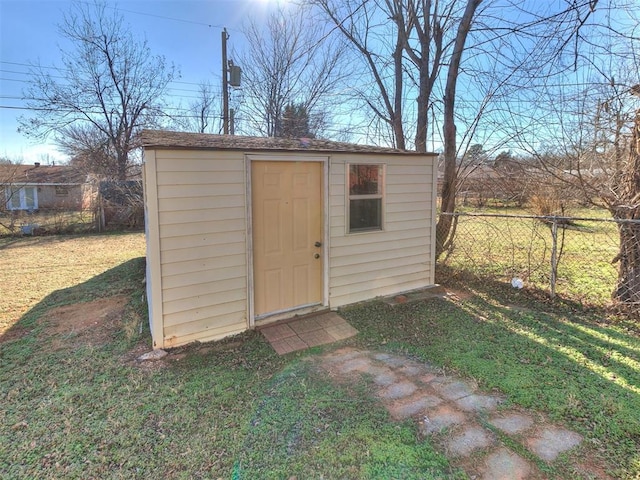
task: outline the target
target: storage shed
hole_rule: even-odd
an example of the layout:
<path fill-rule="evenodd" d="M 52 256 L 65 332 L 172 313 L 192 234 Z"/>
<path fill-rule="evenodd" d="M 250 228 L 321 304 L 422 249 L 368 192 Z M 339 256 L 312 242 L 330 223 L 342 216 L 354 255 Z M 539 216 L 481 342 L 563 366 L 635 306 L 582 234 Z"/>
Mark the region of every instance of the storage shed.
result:
<path fill-rule="evenodd" d="M 191 342 L 215 340 L 284 318 L 430 286 L 434 284 L 437 161 L 435 155 L 312 139 L 261 138 L 146 130 L 142 133 L 147 247 L 147 287 L 150 322 L 154 348 L 171 348 Z"/>

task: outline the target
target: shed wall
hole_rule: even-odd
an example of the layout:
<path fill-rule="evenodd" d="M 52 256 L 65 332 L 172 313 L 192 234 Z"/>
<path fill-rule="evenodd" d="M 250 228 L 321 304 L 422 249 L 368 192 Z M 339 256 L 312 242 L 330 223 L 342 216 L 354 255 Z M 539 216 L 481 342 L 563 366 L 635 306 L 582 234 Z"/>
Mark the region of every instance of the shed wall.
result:
<path fill-rule="evenodd" d="M 155 348 L 168 348 L 196 341 L 214 340 L 246 330 L 249 326 L 249 253 L 247 249 L 247 172 L 243 151 L 150 149 L 145 152 L 145 183 L 148 247 L 148 293 Z M 331 308 L 432 285 L 434 281 L 435 158 L 431 156 L 342 153 L 331 153 L 328 171 L 328 253 L 328 303 Z M 348 234 L 347 227 L 346 167 L 348 163 L 377 163 L 385 165 L 384 225 L 383 231 Z"/>
<path fill-rule="evenodd" d="M 336 154 L 332 156 L 329 182 L 330 194 L 330 260 L 329 295 L 331 309 L 347 304 L 424 287 L 434 283 L 433 229 L 435 216 L 434 185 L 434 157 L 409 155 L 403 156 Z M 346 167 L 347 163 L 384 163 L 386 171 L 384 206 L 384 227 L 382 231 L 356 233 L 352 234 L 347 233 L 347 220 Z"/>
<path fill-rule="evenodd" d="M 243 153 L 230 151 L 156 150 L 154 154 L 160 260 L 163 347 L 168 348 L 196 340 L 205 341 L 221 338 L 247 329 L 247 278 L 245 180 Z"/>

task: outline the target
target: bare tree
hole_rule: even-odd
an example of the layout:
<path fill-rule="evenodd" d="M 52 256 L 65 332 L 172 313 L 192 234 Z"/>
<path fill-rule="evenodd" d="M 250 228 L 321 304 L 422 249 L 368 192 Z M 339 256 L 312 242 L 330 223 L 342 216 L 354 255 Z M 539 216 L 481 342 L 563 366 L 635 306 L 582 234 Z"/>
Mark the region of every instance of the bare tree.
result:
<path fill-rule="evenodd" d="M 589 26 L 589 36 L 576 46 L 564 55 L 565 63 L 571 66 L 551 82 L 543 78 L 535 90 L 535 98 L 526 103 L 527 113 L 514 112 L 512 123 L 520 126 L 516 148 L 527 151 L 536 161 L 538 169 L 547 177 L 546 183 L 560 185 L 563 191 L 572 193 L 578 201 L 607 209 L 617 224 L 620 238 L 619 250 L 613 261 L 618 264 L 618 282 L 612 298 L 623 303 L 640 304 L 640 153 L 638 144 L 640 123 L 638 100 L 633 97 L 640 89 L 635 87 L 639 81 L 640 59 L 637 54 L 640 48 L 640 41 L 635 32 L 639 21 L 634 4 L 622 1 L 602 4 L 601 18 Z"/>
<path fill-rule="evenodd" d="M 221 130 L 221 122 L 220 113 L 218 109 L 220 101 L 220 95 L 216 93 L 215 89 L 209 81 L 203 81 L 198 86 L 198 90 L 196 99 L 190 102 L 184 112 L 175 118 L 175 122 L 178 129 L 190 132 L 203 133 L 219 133 Z"/>
<path fill-rule="evenodd" d="M 105 2 L 87 3 L 77 0 L 59 28 L 61 35 L 71 42 L 73 49 L 61 50 L 62 66 L 57 69 L 63 76 L 63 81 L 41 66 L 34 66 L 31 71 L 32 84 L 25 93 L 28 106 L 38 113 L 33 116 L 20 118 L 20 130 L 28 136 L 45 137 L 53 135 L 55 139 L 64 141 L 69 129 L 87 125 L 101 134 L 116 157 L 118 178 L 125 179 L 130 161 L 130 152 L 137 147 L 136 136 L 141 127 L 153 125 L 161 107 L 160 102 L 168 83 L 176 76 L 175 67 L 166 64 L 164 57 L 152 55 L 146 41 L 136 39 L 116 10 L 111 11 Z"/>
<path fill-rule="evenodd" d="M 628 162 L 621 171 L 616 190 L 618 201 L 616 205 L 610 207 L 614 217 L 624 221 L 618 223 L 620 239 L 620 251 L 616 258 L 619 263 L 618 276 L 618 284 L 613 296 L 618 300 L 627 303 L 633 303 L 640 306 L 640 108 L 636 113 L 630 145 Z"/>
<path fill-rule="evenodd" d="M 337 90 L 338 81 L 343 77 L 343 70 L 340 63 L 343 49 L 340 40 L 328 38 L 322 27 L 309 16 L 308 7 L 290 5 L 277 7 L 262 25 L 253 20 L 246 26 L 247 49 L 236 56 L 243 70 L 243 101 L 240 107 L 244 132 L 274 137 L 282 127 L 284 111 L 287 105 L 294 104 L 304 109 L 309 117 L 311 125 L 322 127 L 327 121 L 332 105 L 338 105 Z"/>
<path fill-rule="evenodd" d="M 455 209 L 460 165 L 457 161 L 461 149 L 470 145 L 491 102 L 496 96 L 516 92 L 527 83 L 527 78 L 538 75 L 547 79 L 556 70 L 565 69 L 563 53 L 571 48 L 595 7 L 596 1 L 568 2 L 564 5 L 542 5 L 538 2 L 486 0 L 452 0 L 446 1 L 424 0 L 308 0 L 316 5 L 349 42 L 357 53 L 368 76 L 361 82 L 365 87 L 355 89 L 376 117 L 389 127 L 393 146 L 404 150 L 410 146 L 407 136 L 408 129 L 415 124 L 414 149 L 425 151 L 429 132 L 438 133 L 437 122 L 442 127 L 440 140 L 444 148 L 441 213 L 437 226 L 436 255 L 440 255 L 451 244 L 452 214 Z M 463 74 L 466 102 L 460 107 L 458 89 Z M 455 123 L 462 123 L 466 130 L 458 131 Z M 484 91 L 484 98 L 478 98 L 474 91 Z M 498 123 L 494 114 L 492 121 Z"/>
<path fill-rule="evenodd" d="M 57 141 L 60 150 L 70 157 L 70 164 L 79 168 L 86 173 L 110 180 L 117 180 L 120 176 L 117 156 L 111 144 L 101 131 L 90 123 L 71 125 L 64 129 L 64 136 L 60 136 Z M 127 174 L 132 166 L 127 164 Z"/>

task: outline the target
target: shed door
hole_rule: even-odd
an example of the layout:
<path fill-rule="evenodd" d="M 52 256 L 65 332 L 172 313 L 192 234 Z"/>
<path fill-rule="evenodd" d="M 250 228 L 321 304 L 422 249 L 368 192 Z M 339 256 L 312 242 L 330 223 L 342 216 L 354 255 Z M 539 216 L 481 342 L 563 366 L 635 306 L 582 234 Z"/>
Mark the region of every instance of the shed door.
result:
<path fill-rule="evenodd" d="M 251 166 L 252 184 L 252 210 L 254 277 L 254 315 L 258 316 L 321 303 L 323 262 L 322 247 L 322 164 L 318 162 L 293 162 L 253 161 Z"/>

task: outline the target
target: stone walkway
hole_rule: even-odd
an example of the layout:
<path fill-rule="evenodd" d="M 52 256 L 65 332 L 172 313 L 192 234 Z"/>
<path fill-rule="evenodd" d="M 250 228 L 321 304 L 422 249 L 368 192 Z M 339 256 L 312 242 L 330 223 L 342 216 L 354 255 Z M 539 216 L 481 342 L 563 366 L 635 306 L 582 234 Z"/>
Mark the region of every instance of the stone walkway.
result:
<path fill-rule="evenodd" d="M 399 356 L 350 348 L 342 348 L 319 357 L 319 364 L 337 381 L 348 381 L 364 375 L 374 383 L 376 395 L 395 420 L 416 419 L 420 434 L 431 439 L 451 461 L 453 465 L 461 468 L 473 479 L 499 480 L 538 479 L 547 478 L 537 465 L 552 464 L 563 453 L 573 449 L 581 444 L 583 438 L 577 433 L 551 423 L 540 415 L 507 408 L 499 408 L 505 398 L 480 392 L 472 383 L 443 374 L 440 369 Z M 608 478 L 584 466 L 574 466 L 575 478 Z"/>

